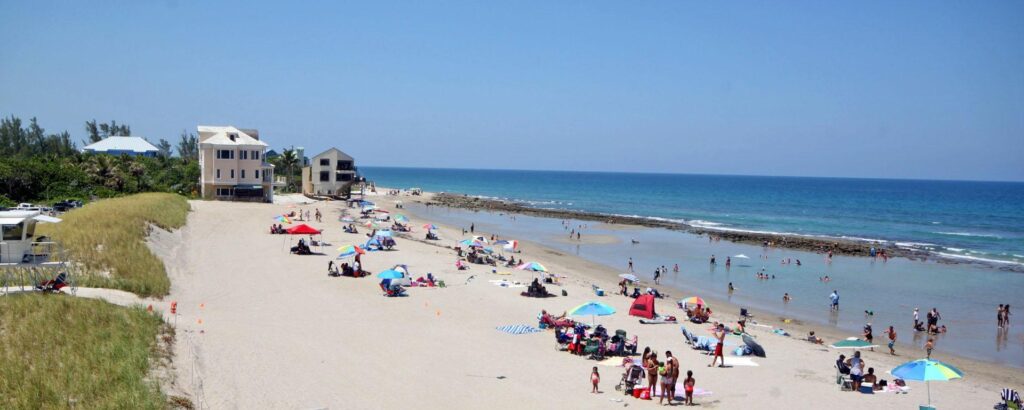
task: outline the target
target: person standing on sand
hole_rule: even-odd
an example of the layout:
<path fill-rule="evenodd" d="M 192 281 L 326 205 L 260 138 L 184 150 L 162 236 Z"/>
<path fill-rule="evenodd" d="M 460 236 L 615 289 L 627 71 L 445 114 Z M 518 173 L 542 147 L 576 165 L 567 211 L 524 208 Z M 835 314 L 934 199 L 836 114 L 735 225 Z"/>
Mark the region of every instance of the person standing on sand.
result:
<path fill-rule="evenodd" d="M 679 360 L 672 355 L 671 351 L 666 351 L 667 362 L 666 363 L 666 373 L 667 381 L 663 381 L 663 385 L 668 385 L 664 387 L 668 394 L 668 404 L 672 405 L 671 401 L 675 396 L 675 387 L 678 380 L 679 372 Z"/>
<path fill-rule="evenodd" d="M 628 260 L 628 271 L 630 272 L 634 272 L 634 267 L 632 258 L 630 257 Z"/>
<path fill-rule="evenodd" d="M 888 345 L 889 350 L 891 355 L 895 355 L 894 346 L 897 336 L 896 332 L 893 326 L 889 326 L 887 332 L 887 336 L 889 340 Z"/>
<path fill-rule="evenodd" d="M 597 366 L 594 366 L 592 370 L 591 380 L 593 387 L 591 393 L 595 394 L 600 393 L 598 386 L 600 381 L 600 377 Z"/>
<path fill-rule="evenodd" d="M 724 367 L 724 355 L 723 357 L 724 338 L 726 337 L 726 333 L 724 329 L 724 325 L 720 323 L 715 330 L 714 334 L 717 340 L 717 343 L 715 347 L 713 360 L 712 363 L 707 366 L 710 367 L 714 367 L 715 363 L 721 358 L 721 363 L 718 367 Z"/>
<path fill-rule="evenodd" d="M 693 372 L 689 370 L 687 372 L 687 377 L 684 382 L 685 396 L 684 405 L 691 406 L 693 405 L 693 396 L 695 384 L 695 380 L 692 376 Z"/>
<path fill-rule="evenodd" d="M 659 366 L 657 358 L 657 353 L 653 351 L 647 356 L 647 360 L 644 364 L 645 371 L 647 372 L 648 382 L 648 386 L 652 395 L 658 380 L 658 368 Z"/>
<path fill-rule="evenodd" d="M 577 231 L 576 236 L 577 241 L 580 241 L 581 239 L 581 235 L 579 231 L 578 233 Z"/>
<path fill-rule="evenodd" d="M 660 277 L 661 273 L 661 269 L 660 268 L 656 268 L 653 278 L 655 284 L 659 284 Z"/>
<path fill-rule="evenodd" d="M 934 337 L 929 337 L 925 345 L 926 355 L 926 356 L 929 360 L 931 357 L 932 352 L 934 348 L 935 341 Z"/>
<path fill-rule="evenodd" d="M 475 233 L 475 223 L 471 223 L 470 229 L 470 233 Z"/>

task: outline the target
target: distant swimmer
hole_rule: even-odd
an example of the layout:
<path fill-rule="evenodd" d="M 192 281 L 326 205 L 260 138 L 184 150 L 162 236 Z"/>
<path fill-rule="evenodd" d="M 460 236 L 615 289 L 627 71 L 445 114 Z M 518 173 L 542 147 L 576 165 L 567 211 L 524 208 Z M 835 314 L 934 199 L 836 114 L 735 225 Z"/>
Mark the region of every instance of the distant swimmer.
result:
<path fill-rule="evenodd" d="M 732 282 L 729 282 L 728 286 L 728 290 L 730 293 L 734 292 L 735 288 Z"/>
<path fill-rule="evenodd" d="M 731 266 L 731 257 L 727 256 L 727 261 L 726 259 L 725 265 L 727 268 Z"/>
<path fill-rule="evenodd" d="M 710 263 L 711 265 L 715 265 L 716 264 L 716 260 L 715 255 L 712 255 L 710 259 Z"/>
<path fill-rule="evenodd" d="M 791 301 L 791 297 L 788 293 L 784 293 L 783 299 L 784 303 L 787 303 Z"/>

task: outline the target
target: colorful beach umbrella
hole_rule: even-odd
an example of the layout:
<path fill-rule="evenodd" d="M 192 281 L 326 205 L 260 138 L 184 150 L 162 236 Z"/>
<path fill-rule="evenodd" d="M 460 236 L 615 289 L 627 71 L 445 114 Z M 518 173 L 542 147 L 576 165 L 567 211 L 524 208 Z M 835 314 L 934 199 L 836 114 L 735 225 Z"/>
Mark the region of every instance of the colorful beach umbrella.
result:
<path fill-rule="evenodd" d="M 486 238 L 483 236 L 475 236 L 471 238 L 474 240 L 482 243 L 487 244 L 488 242 L 487 238 Z"/>
<path fill-rule="evenodd" d="M 423 229 L 430 230 L 435 230 L 439 228 L 433 224 L 428 223 L 423 225 Z"/>
<path fill-rule="evenodd" d="M 392 237 L 393 235 L 392 231 L 388 230 L 378 230 L 375 235 L 378 237 Z"/>
<path fill-rule="evenodd" d="M 396 270 L 390 269 L 381 272 L 377 274 L 377 277 L 383 279 L 399 279 L 404 277 L 403 273 Z"/>
<path fill-rule="evenodd" d="M 518 247 L 518 242 L 517 240 L 514 240 L 510 241 L 504 241 L 507 242 L 503 246 L 504 249 L 512 251 L 516 250 Z"/>
<path fill-rule="evenodd" d="M 695 305 L 706 306 L 705 301 L 701 298 L 697 296 L 692 296 L 680 300 L 678 303 L 682 305 Z"/>
<path fill-rule="evenodd" d="M 397 222 L 404 223 L 408 222 L 409 220 L 406 216 L 401 214 L 397 214 L 394 218 Z"/>
<path fill-rule="evenodd" d="M 859 339 L 855 337 L 851 337 L 844 340 L 835 343 L 829 346 L 838 349 L 860 349 L 877 347 L 877 345 L 873 345 L 863 340 Z"/>
<path fill-rule="evenodd" d="M 906 380 L 917 381 L 925 381 L 928 391 L 928 404 L 931 405 L 930 396 L 930 381 L 946 381 L 963 377 L 963 372 L 957 368 L 953 366 L 943 362 L 927 359 L 920 359 L 899 365 L 891 371 L 892 376 Z"/>
<path fill-rule="evenodd" d="M 348 245 L 337 248 L 340 253 L 336 259 L 341 259 L 353 256 L 357 254 L 365 254 L 364 250 L 358 246 L 354 245 Z"/>
<path fill-rule="evenodd" d="M 591 301 L 575 307 L 567 313 L 574 316 L 592 316 L 592 325 L 594 322 L 594 316 L 603 316 L 615 314 L 616 310 L 612 307 L 600 302 Z"/>
<path fill-rule="evenodd" d="M 633 274 L 625 273 L 624 274 L 620 274 L 619 277 L 627 280 L 633 282 L 638 282 L 638 278 Z"/>
<path fill-rule="evenodd" d="M 547 268 L 541 264 L 537 262 L 529 262 L 521 264 L 516 269 L 523 270 L 529 270 L 539 272 L 548 272 Z"/>
<path fill-rule="evenodd" d="M 283 215 L 280 215 L 274 218 L 277 222 L 288 224 L 291 224 L 292 222 L 287 216 Z"/>

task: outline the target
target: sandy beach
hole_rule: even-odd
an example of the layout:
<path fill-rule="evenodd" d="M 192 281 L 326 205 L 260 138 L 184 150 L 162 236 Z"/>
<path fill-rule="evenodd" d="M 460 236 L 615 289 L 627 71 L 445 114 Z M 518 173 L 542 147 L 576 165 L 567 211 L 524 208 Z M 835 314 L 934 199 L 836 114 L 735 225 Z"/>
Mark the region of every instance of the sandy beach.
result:
<path fill-rule="evenodd" d="M 711 358 L 684 345 L 678 325 L 643 325 L 627 314 L 631 299 L 612 294 L 599 299 L 590 290 L 593 283 L 614 294 L 618 271 L 522 240 L 520 257 L 546 265 L 551 272 L 565 276 L 562 286 L 548 286 L 557 293 L 564 289 L 569 296 L 540 299 L 520 297 L 521 288 L 498 287 L 489 281 L 504 279 L 528 284 L 533 273 L 496 267 L 512 275 L 495 275 L 490 266 L 474 265 L 468 270 L 455 270 L 456 253 L 448 248 L 463 237 L 460 229 L 440 225 L 440 241 L 424 243 L 422 225 L 429 222 L 409 213 L 415 240 L 398 237 L 395 251 L 368 252 L 362 259 L 366 269 L 375 272 L 406 263 L 415 277 L 432 273 L 448 285 L 444 288 L 410 288 L 406 298 L 383 298 L 376 278 L 328 277 L 326 268 L 340 245 L 365 243 L 367 229 L 360 226 L 360 234 L 344 234 L 338 220 L 346 206 L 340 202 L 320 202 L 308 205 L 264 204 L 194 201 L 187 225 L 177 233 L 156 232 L 150 245 L 166 263 L 173 287 L 165 301 L 177 301 L 175 360 L 177 383 L 172 389 L 188 395 L 202 408 L 608 408 L 658 405 L 625 396 L 614 390 L 623 370 L 556 350 L 552 331 L 514 336 L 495 329 L 506 325 L 535 325 L 541 308 L 558 313 L 596 298 L 618 309 L 616 314 L 596 319 L 610 330 L 623 329 L 660 354 L 672 350 L 684 371 L 693 369 L 698 388 L 711 393 L 694 399 L 703 408 L 750 408 L 764 402 L 794 408 L 913 408 L 927 401 L 924 383 L 909 382 L 909 394 L 880 393 L 872 395 L 839 391 L 833 363 L 840 352 L 803 341 L 809 327 L 794 323 L 784 324 L 793 337 L 772 334 L 773 318 L 756 318 L 760 325 L 748 328 L 767 352 L 767 358 L 753 358 L 754 367 L 708 368 Z M 932 403 L 940 408 L 988 408 L 999 399 L 999 388 L 1021 385 L 1024 378 L 1020 371 L 960 358 L 938 356 L 960 367 L 968 375 L 962 380 L 931 383 Z M 304 222 L 325 232 L 322 255 L 298 256 L 287 252 L 299 236 L 267 234 L 274 216 L 292 210 L 321 210 L 324 222 Z M 867 364 L 886 380 L 885 372 L 900 363 L 925 356 L 923 351 L 898 348 L 898 357 L 890 357 L 883 347 L 863 353 Z M 735 324 L 738 307 L 711 299 L 716 320 Z M 589 373 L 596 364 L 601 372 L 601 394 L 590 394 Z M 411 197 L 369 196 L 381 208 L 395 212 L 394 201 Z M 671 299 L 658 300 L 660 313 L 684 316 Z M 844 336 L 818 329 L 818 334 L 830 341 Z M 710 335 L 704 326 L 686 324 L 694 333 Z"/>

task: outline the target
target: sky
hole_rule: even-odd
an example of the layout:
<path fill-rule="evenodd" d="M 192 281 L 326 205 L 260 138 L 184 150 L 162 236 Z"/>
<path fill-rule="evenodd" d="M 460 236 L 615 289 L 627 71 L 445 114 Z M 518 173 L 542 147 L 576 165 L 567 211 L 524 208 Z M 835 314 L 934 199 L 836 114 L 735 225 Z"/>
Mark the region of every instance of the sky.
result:
<path fill-rule="evenodd" d="M 60 2 L 0 0 L 0 116 L 36 117 L 48 131 L 69 131 L 78 140 L 85 138 L 84 122 L 91 119 L 129 123 L 135 135 L 172 140 L 201 124 L 256 128 L 271 147 L 304 146 L 309 157 L 332 146 L 355 156 L 358 165 L 516 169 L 991 180 L 1024 180 L 1024 1 L 947 2 L 943 1 L 874 2 L 538 1 L 283 2 L 125 1 Z"/>

